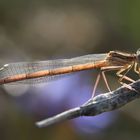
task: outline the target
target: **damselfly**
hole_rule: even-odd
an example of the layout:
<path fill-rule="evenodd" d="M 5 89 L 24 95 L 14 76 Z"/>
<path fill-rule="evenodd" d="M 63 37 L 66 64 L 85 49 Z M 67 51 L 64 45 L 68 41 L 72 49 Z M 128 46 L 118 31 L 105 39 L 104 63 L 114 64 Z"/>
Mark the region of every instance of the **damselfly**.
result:
<path fill-rule="evenodd" d="M 29 84 L 42 82 L 51 80 L 57 77 L 59 78 L 59 77 L 69 73 L 72 73 L 85 70 L 94 69 L 99 69 L 100 71 L 97 77 L 93 91 L 93 96 L 94 94 L 97 86 L 99 82 L 100 77 L 102 76 L 105 82 L 107 88 L 110 92 L 110 88 L 109 86 L 104 72 L 108 71 L 117 70 L 116 74 L 119 78 L 119 82 L 123 84 L 122 80 L 125 79 L 131 82 L 135 81 L 128 77 L 127 78 L 126 74 L 132 67 L 134 67 L 134 71 L 139 74 L 140 68 L 139 70 L 140 56 L 140 49 L 135 53 L 131 54 L 118 51 L 110 51 L 109 53 L 97 54 L 92 54 L 73 58 L 69 59 L 65 59 L 49 60 L 45 61 L 27 62 L 22 62 L 6 64 L 0 69 L 0 84 L 14 83 L 14 84 L 18 83 Z"/>

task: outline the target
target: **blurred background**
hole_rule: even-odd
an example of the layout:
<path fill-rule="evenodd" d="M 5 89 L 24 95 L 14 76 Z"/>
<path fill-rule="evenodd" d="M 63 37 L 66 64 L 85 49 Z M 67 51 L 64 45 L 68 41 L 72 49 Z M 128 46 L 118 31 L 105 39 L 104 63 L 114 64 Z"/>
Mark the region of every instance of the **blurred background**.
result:
<path fill-rule="evenodd" d="M 6 0 L 0 0 L 0 62 L 1 66 L 6 63 L 24 61 L 32 61 L 74 57 L 88 54 L 103 53 L 109 52 L 111 50 L 118 50 L 135 53 L 140 45 L 140 1 L 138 0 L 131 1 L 111 0 L 79 0 L 27 0 L 14 0 L 10 1 Z M 135 101 L 116 111 L 109 112 L 93 117 L 83 117 L 44 128 L 40 129 L 35 126 L 35 122 L 62 112 L 68 109 L 79 106 L 88 100 L 91 96 L 93 87 L 98 71 L 94 70 L 89 70 L 91 71 L 79 72 L 59 80 L 37 85 L 5 85 L 0 87 L 0 139 L 5 140 L 39 140 L 37 139 L 46 140 L 46 139 L 53 140 L 92 140 L 90 139 L 99 140 L 108 140 L 115 139 L 126 140 L 133 139 L 137 140 L 140 136 L 140 123 L 139 100 Z M 108 72 L 107 77 L 112 90 L 120 86 L 116 78 L 115 72 Z M 103 93 L 107 92 L 103 82 L 100 82 L 100 86 L 98 87 L 97 94 Z M 136 79 L 139 77 L 132 73 L 130 76 Z"/>

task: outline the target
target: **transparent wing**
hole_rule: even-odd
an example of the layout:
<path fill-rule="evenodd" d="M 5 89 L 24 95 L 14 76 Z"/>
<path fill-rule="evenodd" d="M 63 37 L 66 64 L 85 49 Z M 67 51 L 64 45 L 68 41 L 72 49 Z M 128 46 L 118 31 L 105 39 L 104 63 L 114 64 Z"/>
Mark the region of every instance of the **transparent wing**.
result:
<path fill-rule="evenodd" d="M 44 70 L 48 70 L 52 69 L 61 68 L 63 67 L 76 65 L 89 63 L 93 62 L 93 63 L 98 61 L 103 60 L 105 59 L 107 54 L 90 54 L 92 55 L 87 55 L 73 58 L 69 59 L 60 59 L 54 60 L 42 61 L 28 62 L 24 62 L 12 63 L 4 65 L 0 70 L 0 79 L 1 79 L 12 76 L 22 74 L 27 74 L 36 72 Z M 13 84 L 21 83 L 22 84 L 33 84 L 45 82 L 60 78 L 66 76 L 66 74 L 60 74 L 62 75 L 48 76 L 37 78 L 29 79 L 21 81 L 13 82 Z"/>

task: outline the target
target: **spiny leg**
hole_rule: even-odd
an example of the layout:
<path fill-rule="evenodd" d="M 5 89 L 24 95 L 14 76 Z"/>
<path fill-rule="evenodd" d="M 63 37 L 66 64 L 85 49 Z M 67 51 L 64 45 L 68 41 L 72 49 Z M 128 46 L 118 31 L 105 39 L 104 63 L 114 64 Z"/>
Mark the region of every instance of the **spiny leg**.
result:
<path fill-rule="evenodd" d="M 119 83 L 123 85 L 132 90 L 134 90 L 132 87 L 123 82 L 123 78 L 124 79 L 131 82 L 131 83 L 135 82 L 135 81 L 127 76 L 126 75 L 131 69 L 133 67 L 134 63 L 131 63 L 133 64 L 126 66 L 128 67 L 120 66 L 112 66 L 104 67 L 100 70 L 105 71 L 118 70 L 119 68 L 119 70 L 116 74 L 119 78 L 120 76 L 119 81 Z M 108 88 L 109 86 L 108 85 L 108 81 L 107 83 L 106 78 L 104 78 L 105 83 L 107 87 L 109 91 L 111 91 L 110 88 Z M 126 72 L 123 74 L 121 73 Z M 103 74 L 102 76 L 104 77 Z"/>
<path fill-rule="evenodd" d="M 100 80 L 101 75 L 100 72 L 97 76 L 93 90 L 92 95 L 92 99 L 95 95 L 95 94 L 98 84 Z"/>
<path fill-rule="evenodd" d="M 129 65 L 129 66 L 127 66 L 126 68 L 121 68 L 116 74 L 119 77 L 119 81 L 120 83 L 124 83 L 123 80 L 125 79 L 125 80 L 132 82 L 132 83 L 135 82 L 135 81 L 127 76 L 126 75 L 131 69 L 133 67 L 133 65 Z M 125 72 L 124 74 L 121 73 Z M 126 72 L 125 71 L 126 71 Z"/>
<path fill-rule="evenodd" d="M 101 73 L 106 86 L 109 92 L 111 92 L 110 85 L 109 87 L 107 79 L 105 73 L 105 72 L 115 70 L 121 69 L 123 66 L 108 66 L 106 67 L 102 67 L 101 69 Z"/>
<path fill-rule="evenodd" d="M 102 76 L 106 86 L 109 92 L 111 92 L 111 90 L 108 84 L 107 79 L 105 75 L 105 71 L 101 71 L 97 76 L 93 90 L 92 94 L 92 98 L 95 96 L 96 90 L 100 80 L 101 76 Z"/>
<path fill-rule="evenodd" d="M 105 74 L 106 71 L 116 70 L 120 69 L 116 74 L 119 78 L 120 76 L 119 81 L 119 83 L 123 85 L 132 90 L 134 89 L 128 85 L 127 84 L 123 82 L 123 78 L 124 79 L 131 82 L 135 82 L 135 81 L 127 76 L 126 75 L 130 70 L 133 66 L 133 65 L 134 64 L 130 65 L 125 68 L 123 67 L 125 66 L 112 66 L 104 67 L 101 69 L 101 73 L 99 73 L 96 79 L 92 94 L 92 99 L 95 95 L 95 93 L 101 77 L 101 74 L 103 78 L 106 86 L 109 92 L 111 92 L 111 90 L 108 84 Z M 123 74 L 121 73 L 125 72 L 125 74 Z"/>
<path fill-rule="evenodd" d="M 96 79 L 92 93 L 92 96 L 90 100 L 83 104 L 83 106 L 89 103 L 89 102 L 95 95 L 96 90 L 101 77 L 101 73 L 99 72 Z"/>
<path fill-rule="evenodd" d="M 131 90 L 133 90 L 137 92 L 135 89 L 134 89 L 129 85 L 123 82 L 124 79 L 131 82 L 132 83 L 136 81 L 132 79 L 125 75 L 130 71 L 130 69 L 134 66 L 132 65 L 134 64 L 130 65 L 124 69 L 124 68 L 119 70 L 116 74 L 119 78 L 120 76 L 119 81 L 119 83 L 126 87 L 127 88 Z M 125 74 L 122 74 L 122 72 L 123 72 L 126 71 Z"/>
<path fill-rule="evenodd" d="M 101 73 L 106 86 L 109 92 L 111 92 L 111 90 L 108 84 L 108 83 L 107 79 L 105 75 L 105 71 L 102 71 Z"/>
<path fill-rule="evenodd" d="M 95 93 L 101 77 L 101 73 L 104 80 L 106 86 L 109 92 L 111 92 L 111 90 L 108 84 L 105 74 L 106 71 L 117 70 L 122 68 L 122 66 L 110 66 L 106 67 L 102 67 L 101 70 L 101 71 L 97 76 L 93 90 L 92 95 L 92 99 L 95 95 Z"/>

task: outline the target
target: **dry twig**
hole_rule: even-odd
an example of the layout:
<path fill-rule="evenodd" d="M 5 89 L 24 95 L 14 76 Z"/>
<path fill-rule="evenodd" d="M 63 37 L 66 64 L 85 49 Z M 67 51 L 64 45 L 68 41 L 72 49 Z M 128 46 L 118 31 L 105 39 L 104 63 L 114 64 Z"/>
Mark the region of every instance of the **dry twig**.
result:
<path fill-rule="evenodd" d="M 131 101 L 140 97 L 140 80 L 137 81 L 129 85 L 132 89 L 131 89 L 127 87 L 123 86 L 111 92 L 103 94 L 101 94 L 97 96 L 92 99 L 91 99 L 83 105 L 79 107 L 75 108 L 69 110 L 52 117 L 36 123 L 37 126 L 40 127 L 44 127 L 60 122 L 67 120 L 73 119 L 82 116 L 94 116 L 100 114 L 104 112 L 106 112 L 117 109 L 123 106 Z"/>

